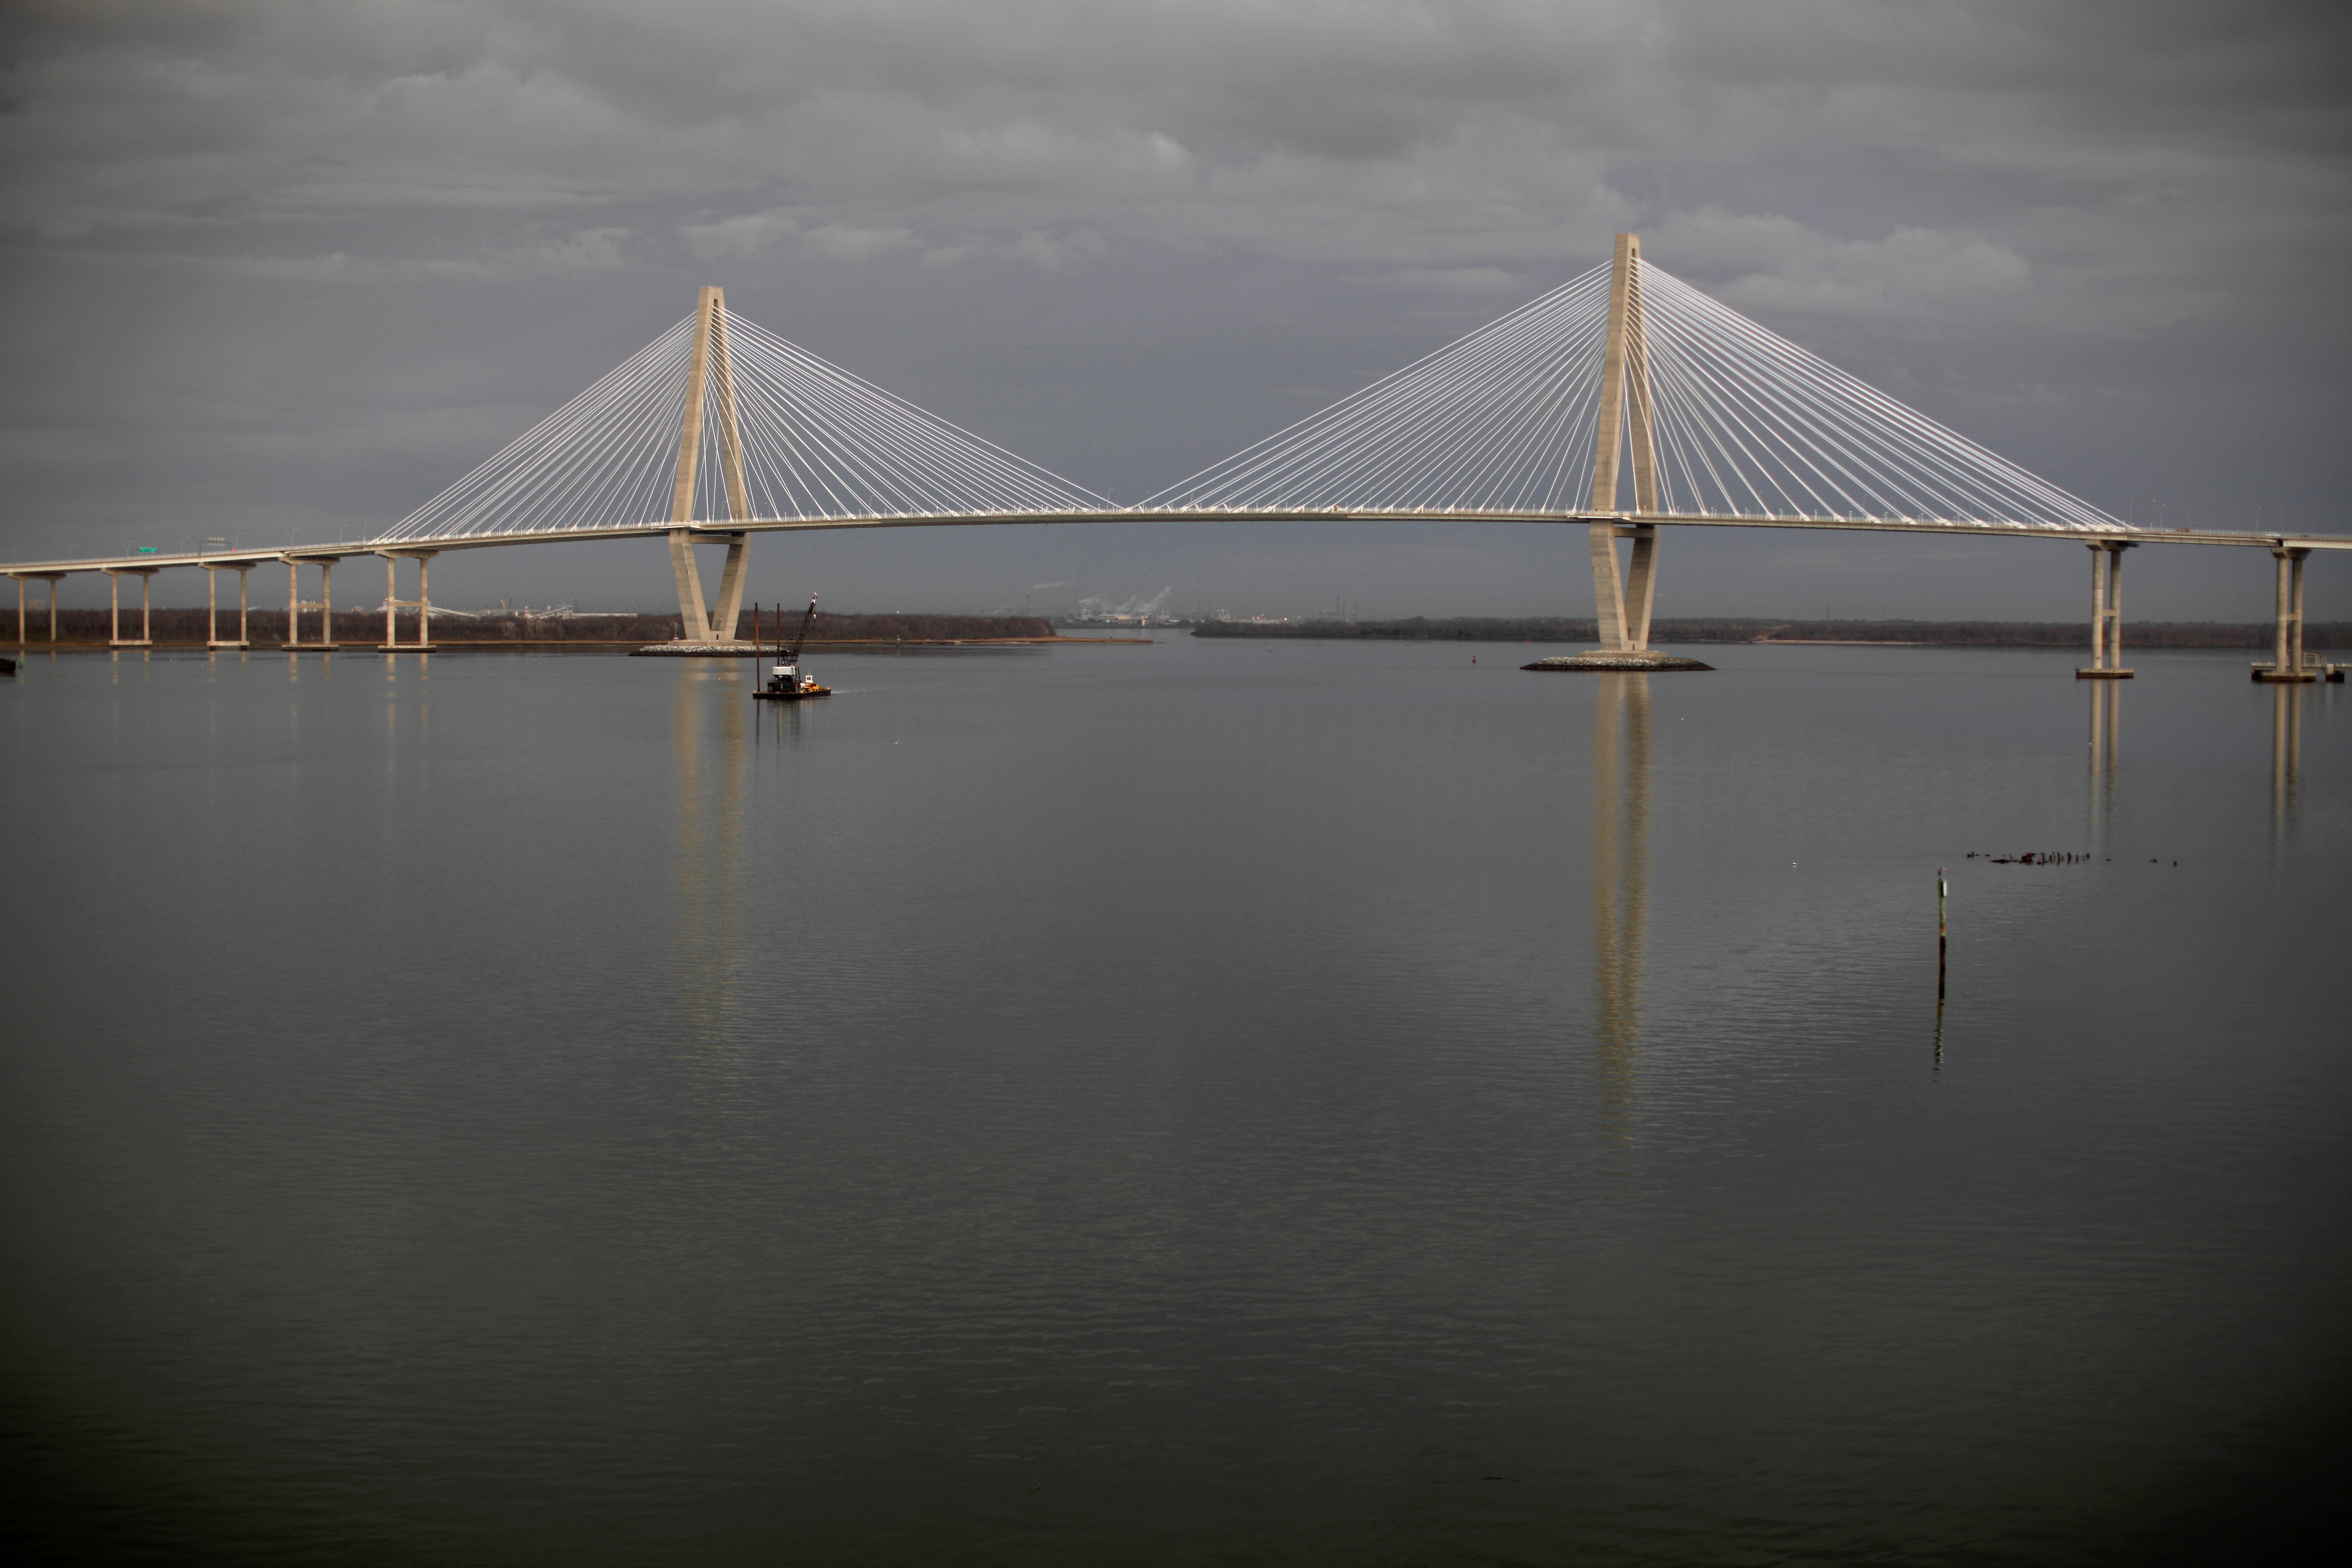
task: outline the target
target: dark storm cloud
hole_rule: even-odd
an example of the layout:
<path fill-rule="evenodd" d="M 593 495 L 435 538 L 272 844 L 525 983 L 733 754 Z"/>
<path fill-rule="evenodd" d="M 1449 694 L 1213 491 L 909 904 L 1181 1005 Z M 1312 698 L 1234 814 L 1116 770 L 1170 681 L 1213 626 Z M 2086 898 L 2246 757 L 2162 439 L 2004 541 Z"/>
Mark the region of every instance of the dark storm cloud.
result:
<path fill-rule="evenodd" d="M 8 70 L 10 219 L 36 245 L 162 247 L 272 272 L 435 266 L 478 274 L 616 266 L 684 244 L 701 255 L 789 247 L 845 260 L 919 246 L 943 261 L 991 246 L 1053 266 L 1101 254 L 1106 238 L 1417 266 L 1587 255 L 1610 225 L 1681 217 L 1668 193 L 1635 202 L 1611 184 L 1620 162 L 1735 163 L 1790 149 L 1900 148 L 1949 170 L 2016 176 L 2018 244 L 2067 219 L 2185 248 L 2182 268 L 2263 233 L 2338 234 L 2345 221 L 2343 32 L 2321 7 L 1807 4 L 1724 5 L 1089 4 L 436 4 L 371 0 L 352 5 L 43 4 L 20 16 Z M 1802 278 L 1867 276 L 1873 264 L 1825 191 L 1823 220 L 1703 207 L 1686 219 L 1714 261 Z M 1945 268 L 1969 285 L 2000 280 L 1984 235 L 1910 226 L 1889 270 Z M 372 250 L 305 247 L 325 230 L 360 242 L 397 218 Z"/>
<path fill-rule="evenodd" d="M 2179 453 L 2141 453 L 2118 431 L 2145 425 L 2171 447 L 2217 386 L 2270 441 L 2315 405 L 2340 412 L 2338 279 L 2352 212 L 2344 25 L 2328 6 L 2132 4 L 1725 4 L 808 3 L 367 0 L 352 5 L 47 0 L 11 10 L 0 79 L 14 383 L 5 395 L 16 536 L 110 526 L 136 511 L 137 463 L 94 481 L 81 459 L 127 433 L 177 473 L 226 453 L 262 479 L 292 404 L 363 363 L 384 389 L 294 415 L 308 462 L 347 452 L 352 516 L 376 517 L 546 395 L 520 385 L 456 418 L 390 389 L 446 373 L 407 360 L 405 321 L 503 299 L 512 355 L 541 353 L 517 280 L 670 296 L 691 270 L 824 290 L 833 311 L 927 290 L 1050 327 L 1026 272 L 1113 312 L 1126 287 L 1130 381 L 1159 380 L 1104 473 L 1130 493 L 1213 456 L 1229 427 L 1181 411 L 1212 398 L 1271 421 L 1428 345 L 1399 322 L 1454 331 L 1591 262 L 1618 227 L 1640 227 L 1653 259 L 1990 439 L 2058 433 L 2074 443 L 2071 483 L 2140 489 Z M 1247 286 L 1278 293 L 1299 332 L 1286 372 L 1199 360 L 1220 329 L 1166 314 L 1189 278 L 1212 300 Z M 272 332 L 318 332 L 315 315 L 270 316 L 249 291 L 295 289 L 351 324 L 333 367 L 313 364 Z M 2307 504 L 2343 479 L 2338 456 L 2265 454 L 2266 482 Z M 142 297 L 116 331 L 133 375 L 88 362 L 87 311 L 129 290 Z M 1010 434 L 1052 424 L 1052 393 L 996 375 Z M 1384 319 L 1367 339 L 1316 302 L 1337 288 Z M 2181 493 L 2230 483 L 2165 470 Z"/>

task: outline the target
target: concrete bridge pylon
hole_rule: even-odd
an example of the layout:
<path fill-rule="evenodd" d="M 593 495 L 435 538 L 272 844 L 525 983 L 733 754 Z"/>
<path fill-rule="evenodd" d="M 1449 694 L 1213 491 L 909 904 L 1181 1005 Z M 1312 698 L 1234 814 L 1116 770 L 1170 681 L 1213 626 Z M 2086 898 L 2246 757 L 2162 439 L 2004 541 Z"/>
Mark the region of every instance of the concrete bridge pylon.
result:
<path fill-rule="evenodd" d="M 682 641 L 723 645 L 734 641 L 743 595 L 748 533 L 726 532 L 727 552 L 715 610 L 707 605 L 692 546 L 707 401 L 715 401 L 723 483 L 730 521 L 747 521 L 751 514 L 743 471 L 742 452 L 723 288 L 705 286 L 698 291 L 672 492 L 669 548 L 680 607 Z"/>
<path fill-rule="evenodd" d="M 1647 325 L 1643 308 L 1639 237 L 1630 232 L 1615 236 L 1606 318 L 1590 509 L 1595 514 L 1622 514 L 1620 493 L 1622 460 L 1630 447 L 1635 515 L 1654 518 L 1660 509 Z M 1588 531 L 1596 600 L 1597 653 L 1575 661 L 1542 661 L 1547 668 L 1705 669 L 1706 665 L 1658 653 L 1648 647 L 1656 588 L 1658 528 L 1654 522 L 1622 523 L 1612 520 L 1591 521 Z M 1631 558 L 1621 566 L 1616 544 L 1621 538 L 1631 541 Z"/>

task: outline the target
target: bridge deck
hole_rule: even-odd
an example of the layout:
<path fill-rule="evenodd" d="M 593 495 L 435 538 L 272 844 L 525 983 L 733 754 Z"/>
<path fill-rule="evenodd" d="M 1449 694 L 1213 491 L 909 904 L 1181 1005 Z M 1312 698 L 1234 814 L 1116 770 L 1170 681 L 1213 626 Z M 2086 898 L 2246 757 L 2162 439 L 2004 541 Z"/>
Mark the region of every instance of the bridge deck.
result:
<path fill-rule="evenodd" d="M 2105 538 L 2149 544 L 2189 544 L 2262 548 L 2352 549 L 2352 535 L 2222 531 L 2061 528 L 1998 521 L 1803 516 L 1339 509 L 1307 510 L 1134 509 L 1080 511 L 903 514 L 860 517 L 773 518 L 684 524 L 695 536 L 719 540 L 740 533 L 915 527 L 1221 521 L 1473 521 L 1566 524 L 1614 523 L 1967 535 L 2082 542 Z M 0 574 L 20 577 L 185 566 L 229 568 L 289 562 L 315 562 L 373 554 L 398 555 L 583 540 L 664 537 L 682 526 L 667 521 L 433 539 L 391 538 L 189 552 L 150 552 L 0 563 Z"/>

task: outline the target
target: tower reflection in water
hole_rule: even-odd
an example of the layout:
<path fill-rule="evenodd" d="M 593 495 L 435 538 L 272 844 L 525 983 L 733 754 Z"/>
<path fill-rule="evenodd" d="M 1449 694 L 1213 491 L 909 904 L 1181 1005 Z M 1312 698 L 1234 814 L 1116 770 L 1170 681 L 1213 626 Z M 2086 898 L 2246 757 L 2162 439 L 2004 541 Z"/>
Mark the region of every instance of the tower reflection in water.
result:
<path fill-rule="evenodd" d="M 681 1015 L 693 1045 L 714 1057 L 721 1047 L 730 1006 L 737 943 L 741 931 L 744 795 L 751 747 L 747 744 L 749 686 L 732 660 L 684 660 L 673 698 L 673 733 L 677 783 L 677 826 L 671 932 Z"/>
<path fill-rule="evenodd" d="M 1591 868 L 1598 1073 L 1604 1128 L 1615 1143 L 1632 1141 L 1646 921 L 1651 712 L 1647 674 L 1596 673 L 1592 746 L 1592 813 Z"/>

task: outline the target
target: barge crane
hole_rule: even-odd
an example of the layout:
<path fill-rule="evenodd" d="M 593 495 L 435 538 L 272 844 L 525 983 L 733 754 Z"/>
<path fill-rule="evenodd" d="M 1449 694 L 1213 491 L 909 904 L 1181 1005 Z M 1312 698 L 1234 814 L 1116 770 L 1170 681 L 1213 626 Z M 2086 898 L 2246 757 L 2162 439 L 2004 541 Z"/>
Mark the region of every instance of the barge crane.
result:
<path fill-rule="evenodd" d="M 777 628 L 778 643 L 776 660 L 763 685 L 752 694 L 759 700 L 793 701 L 830 696 L 831 689 L 801 674 L 798 662 L 816 608 L 817 595 L 813 595 L 802 625 L 792 646 L 787 651 L 782 641 L 782 611 L 780 605 Z M 755 645 L 758 611 L 755 605 Z"/>

